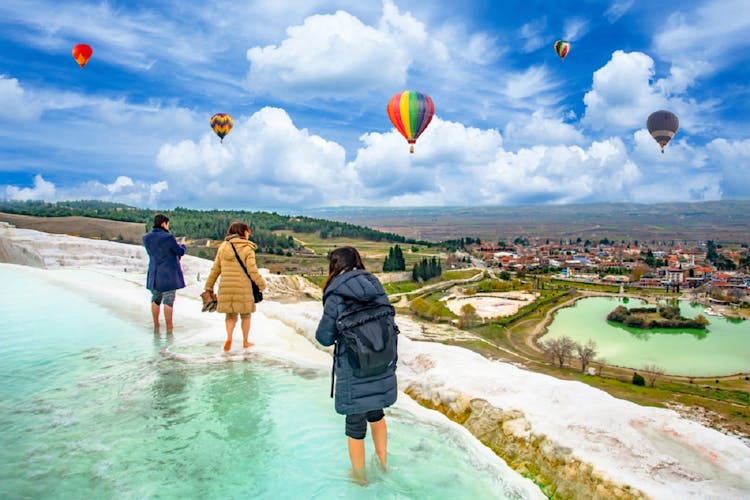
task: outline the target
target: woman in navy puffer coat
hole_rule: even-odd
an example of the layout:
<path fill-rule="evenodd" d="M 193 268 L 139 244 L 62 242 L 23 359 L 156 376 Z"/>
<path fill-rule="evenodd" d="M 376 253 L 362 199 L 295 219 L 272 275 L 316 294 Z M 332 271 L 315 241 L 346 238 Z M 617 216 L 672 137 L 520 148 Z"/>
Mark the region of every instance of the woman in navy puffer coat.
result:
<path fill-rule="evenodd" d="M 397 384 L 394 366 L 382 374 L 364 378 L 355 377 L 345 352 L 339 352 L 343 346 L 338 344 L 334 361 L 336 375 L 335 398 L 335 408 L 338 413 L 346 415 L 346 432 L 354 479 L 362 484 L 366 484 L 364 439 L 369 421 L 376 453 L 384 470 L 386 464 L 387 430 L 383 409 L 393 404 L 397 397 Z M 388 305 L 389 301 L 387 295 L 378 279 L 365 270 L 359 253 L 352 247 L 339 247 L 329 254 L 329 276 L 324 287 L 324 312 L 316 332 L 316 338 L 322 345 L 329 346 L 336 342 L 338 335 L 336 322 L 344 310 L 348 301 L 369 302 Z"/>

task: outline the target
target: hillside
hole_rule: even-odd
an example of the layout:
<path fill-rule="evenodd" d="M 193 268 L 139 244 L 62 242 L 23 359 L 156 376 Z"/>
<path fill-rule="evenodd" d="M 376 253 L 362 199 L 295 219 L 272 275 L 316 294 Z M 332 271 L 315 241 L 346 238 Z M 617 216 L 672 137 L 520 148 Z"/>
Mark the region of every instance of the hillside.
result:
<path fill-rule="evenodd" d="M 265 252 L 281 253 L 298 248 L 292 236 L 278 234 L 284 230 L 296 233 L 316 233 L 323 239 L 342 237 L 381 242 L 428 244 L 405 238 L 398 234 L 384 232 L 340 221 L 333 221 L 302 216 L 282 215 L 275 212 L 254 212 L 238 210 L 196 210 L 177 207 L 173 210 L 158 211 L 170 217 L 170 229 L 174 234 L 192 239 L 222 240 L 230 224 L 235 221 L 245 221 L 253 230 L 253 241 Z M 43 217 L 84 217 L 134 223 L 140 226 L 140 234 L 149 229 L 154 215 L 157 211 L 95 200 L 49 203 L 37 201 L 7 201 L 0 201 L 0 211 L 9 214 Z M 83 234 L 79 231 L 63 230 L 53 232 L 76 232 Z M 109 239 L 117 238 L 117 234 L 113 234 Z"/>
<path fill-rule="evenodd" d="M 55 234 L 66 234 L 102 240 L 113 240 L 133 244 L 141 244 L 141 239 L 145 231 L 145 225 L 141 223 L 126 222 L 78 216 L 58 217 L 38 217 L 26 215 L 12 214 L 0 212 L 0 222 L 7 222 L 19 228 L 30 229 Z"/>
<path fill-rule="evenodd" d="M 411 238 L 437 241 L 465 236 L 479 237 L 486 240 L 511 239 L 518 237 L 559 240 L 571 238 L 623 240 L 660 241 L 682 240 L 703 241 L 710 239 L 726 243 L 750 243 L 750 201 L 712 201 L 687 203 L 639 204 L 626 203 L 489 207 L 428 207 L 406 208 L 342 207 L 305 210 L 309 215 L 364 225 L 384 231 L 395 232 Z"/>

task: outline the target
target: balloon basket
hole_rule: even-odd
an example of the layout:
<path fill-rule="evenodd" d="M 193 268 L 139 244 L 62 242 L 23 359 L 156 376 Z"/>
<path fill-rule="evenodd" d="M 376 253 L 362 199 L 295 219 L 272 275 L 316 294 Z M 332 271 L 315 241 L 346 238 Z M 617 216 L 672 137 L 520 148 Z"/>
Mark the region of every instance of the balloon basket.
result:
<path fill-rule="evenodd" d="M 414 152 L 414 146 L 412 145 L 410 145 L 410 153 L 413 154 Z"/>

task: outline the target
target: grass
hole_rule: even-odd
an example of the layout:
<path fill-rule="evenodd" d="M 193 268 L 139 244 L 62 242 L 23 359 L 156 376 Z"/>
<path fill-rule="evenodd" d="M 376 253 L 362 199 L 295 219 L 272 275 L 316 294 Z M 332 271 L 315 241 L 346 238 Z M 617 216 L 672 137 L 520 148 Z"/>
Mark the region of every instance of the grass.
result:
<path fill-rule="evenodd" d="M 407 269 L 411 268 L 413 264 L 424 258 L 438 255 L 438 253 L 424 246 L 416 246 L 420 250 L 416 252 L 411 251 L 413 245 L 383 241 L 372 241 L 345 237 L 321 238 L 319 233 L 297 233 L 286 230 L 273 231 L 277 234 L 287 236 L 291 235 L 297 243 L 313 251 L 318 255 L 325 256 L 330 251 L 337 247 L 346 246 L 354 246 L 364 258 L 376 259 L 380 261 L 380 266 L 371 268 L 379 272 L 382 268 L 382 262 L 388 254 L 390 248 L 398 244 L 402 249 Z"/>

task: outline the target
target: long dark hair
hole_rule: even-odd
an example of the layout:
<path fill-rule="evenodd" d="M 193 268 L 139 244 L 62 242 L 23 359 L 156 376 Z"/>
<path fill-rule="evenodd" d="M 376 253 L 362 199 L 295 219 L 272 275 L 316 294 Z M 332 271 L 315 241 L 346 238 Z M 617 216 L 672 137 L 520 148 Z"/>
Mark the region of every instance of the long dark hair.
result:
<path fill-rule="evenodd" d="M 333 250 L 328 254 L 329 270 L 329 274 L 322 291 L 325 291 L 335 276 L 342 272 L 356 269 L 360 269 L 364 270 L 365 268 L 360 255 L 356 248 L 349 246 L 343 246 Z"/>

